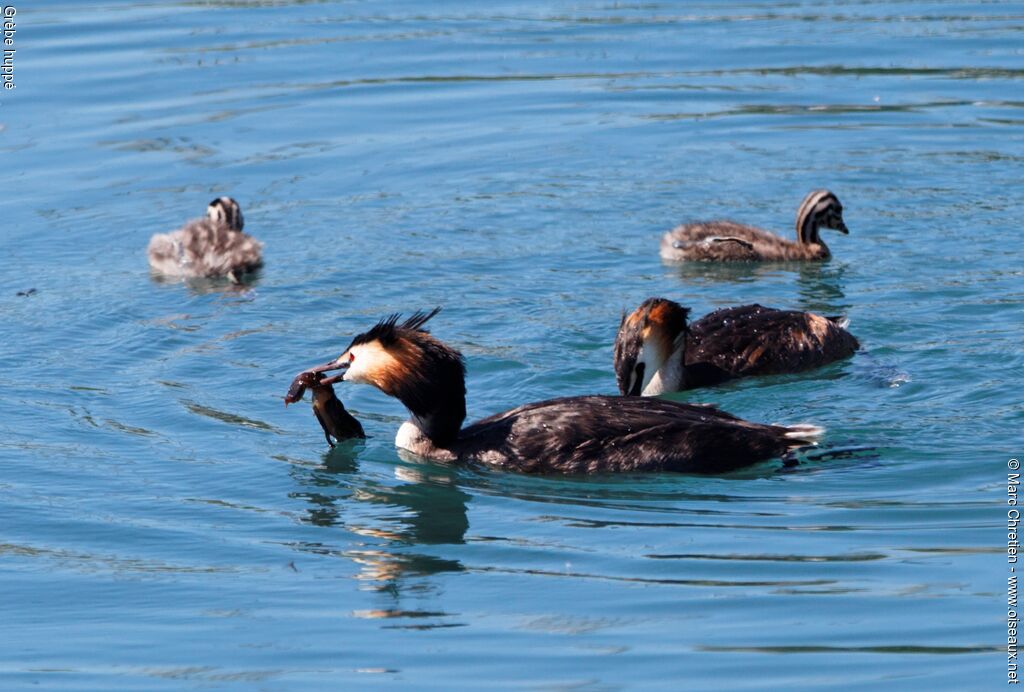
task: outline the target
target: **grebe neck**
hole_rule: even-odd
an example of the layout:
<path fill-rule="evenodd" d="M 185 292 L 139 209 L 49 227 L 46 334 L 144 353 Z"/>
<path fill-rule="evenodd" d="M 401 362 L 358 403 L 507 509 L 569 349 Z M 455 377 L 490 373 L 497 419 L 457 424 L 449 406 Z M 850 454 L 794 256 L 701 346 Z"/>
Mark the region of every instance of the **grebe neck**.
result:
<path fill-rule="evenodd" d="M 445 446 L 439 445 L 428 431 L 437 424 L 413 414 L 409 420 L 405 421 L 398 430 L 395 441 L 396 447 L 406 450 L 419 456 L 441 461 L 454 461 L 458 458 L 449 447 L 454 443 L 454 438 Z"/>
<path fill-rule="evenodd" d="M 641 396 L 656 396 L 666 393 L 683 390 L 685 383 L 685 367 L 686 340 L 684 337 L 674 351 L 659 366 L 641 392 Z M 648 349 L 646 343 L 644 349 Z"/>

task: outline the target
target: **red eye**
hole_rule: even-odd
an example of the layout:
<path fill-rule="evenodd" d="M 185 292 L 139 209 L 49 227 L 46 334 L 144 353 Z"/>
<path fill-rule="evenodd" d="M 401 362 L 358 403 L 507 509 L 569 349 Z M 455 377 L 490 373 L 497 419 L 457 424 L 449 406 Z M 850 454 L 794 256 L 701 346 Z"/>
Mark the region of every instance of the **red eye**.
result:
<path fill-rule="evenodd" d="M 352 363 L 355 359 L 355 354 L 350 352 L 349 357 L 349 363 Z"/>

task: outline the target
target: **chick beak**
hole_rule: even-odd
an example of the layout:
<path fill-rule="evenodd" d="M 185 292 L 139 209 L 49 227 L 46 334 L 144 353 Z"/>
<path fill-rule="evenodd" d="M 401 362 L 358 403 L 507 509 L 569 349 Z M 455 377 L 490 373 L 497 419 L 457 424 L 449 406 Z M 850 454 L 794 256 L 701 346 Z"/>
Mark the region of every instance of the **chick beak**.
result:
<path fill-rule="evenodd" d="M 849 230 L 841 218 L 836 224 L 835 229 L 836 230 L 844 234 L 849 234 Z"/>

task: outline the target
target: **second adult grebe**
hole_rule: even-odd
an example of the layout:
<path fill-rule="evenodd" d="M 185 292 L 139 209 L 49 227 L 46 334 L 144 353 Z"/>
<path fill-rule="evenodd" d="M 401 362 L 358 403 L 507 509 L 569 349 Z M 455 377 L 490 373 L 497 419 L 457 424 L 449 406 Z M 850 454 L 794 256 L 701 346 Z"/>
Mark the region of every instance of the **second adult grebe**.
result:
<path fill-rule="evenodd" d="M 418 312 L 404 321 L 395 314 L 355 337 L 339 358 L 306 371 L 317 374 L 340 369 L 343 373 L 320 380 L 323 385 L 343 381 L 370 384 L 401 401 L 412 415 L 399 429 L 395 445 L 420 456 L 444 462 L 475 462 L 502 469 L 530 473 L 684 472 L 716 474 L 784 455 L 790 450 L 811 444 L 824 430 L 812 425 L 779 426 L 751 423 L 709 406 L 686 404 L 653 398 L 606 396 L 576 396 L 532 403 L 484 419 L 462 429 L 466 412 L 463 356 L 428 333 L 422 326 L 437 313 L 437 309 L 427 313 Z"/>
<path fill-rule="evenodd" d="M 229 197 L 219 197 L 209 204 L 206 218 L 191 221 L 177 231 L 153 236 L 148 247 L 149 265 L 157 272 L 167 276 L 191 278 L 225 277 L 237 284 L 241 275 L 259 268 L 262 264 L 261 252 L 263 244 L 242 232 L 244 221 L 238 202 Z"/>
<path fill-rule="evenodd" d="M 689 309 L 664 298 L 649 298 L 628 316 L 623 315 L 614 349 L 614 365 L 620 393 L 651 396 L 705 386 L 740 377 L 798 372 L 818 367 L 850 356 L 860 347 L 857 339 L 845 329 L 846 321 L 801 311 L 774 309 L 755 304 L 719 309 L 688 326 L 687 321 Z"/>

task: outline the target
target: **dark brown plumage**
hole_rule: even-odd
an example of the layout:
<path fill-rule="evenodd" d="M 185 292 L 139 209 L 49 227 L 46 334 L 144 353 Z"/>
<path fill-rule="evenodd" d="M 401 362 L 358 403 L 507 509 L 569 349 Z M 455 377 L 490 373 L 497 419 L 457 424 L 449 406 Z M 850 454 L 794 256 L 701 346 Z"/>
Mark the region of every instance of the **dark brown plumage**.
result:
<path fill-rule="evenodd" d="M 583 396 L 536 402 L 479 421 L 461 430 L 457 443 L 449 449 L 462 462 L 475 461 L 517 472 L 578 474 L 645 472 L 722 473 L 783 455 L 789 450 L 809 444 L 820 430 L 808 426 L 797 428 L 752 423 L 711 407 L 647 397 Z"/>
<path fill-rule="evenodd" d="M 638 397 L 588 396 L 563 398 L 529 404 L 482 420 L 460 430 L 465 414 L 465 387 L 462 355 L 421 329 L 431 314 L 418 313 L 402 324 L 394 315 L 356 338 L 338 359 L 308 371 L 344 370 L 343 374 L 322 380 L 326 383 L 342 380 L 371 384 L 404 402 L 412 416 L 399 430 L 395 445 L 421 456 L 445 462 L 479 463 L 506 470 L 530 473 L 594 473 L 670 471 L 698 473 L 723 472 L 785 454 L 789 450 L 810 444 L 823 430 L 806 424 L 788 427 L 748 422 L 711 407 Z"/>
<path fill-rule="evenodd" d="M 661 242 L 660 256 L 667 261 L 794 261 L 823 260 L 830 257 L 829 247 L 820 239 L 819 228 L 830 228 L 845 234 L 849 232 L 842 218 L 843 208 L 837 197 L 828 190 L 814 190 L 806 196 L 798 209 L 796 224 L 796 241 L 787 240 L 760 228 L 725 220 L 704 221 L 680 225 L 664 235 Z"/>
<path fill-rule="evenodd" d="M 835 319 L 807 312 L 768 308 L 755 304 L 718 310 L 691 324 L 686 324 L 687 309 L 668 299 L 649 298 L 621 322 L 614 349 L 614 364 L 618 386 L 621 394 L 650 396 L 711 385 L 744 376 L 800 372 L 851 356 L 859 347 L 858 341 Z"/>
<path fill-rule="evenodd" d="M 769 308 L 755 304 L 717 310 L 691 324 L 686 364 L 709 363 L 736 377 L 798 372 L 819 367 L 852 356 L 859 347 L 857 339 L 834 319 L 807 312 Z"/>

